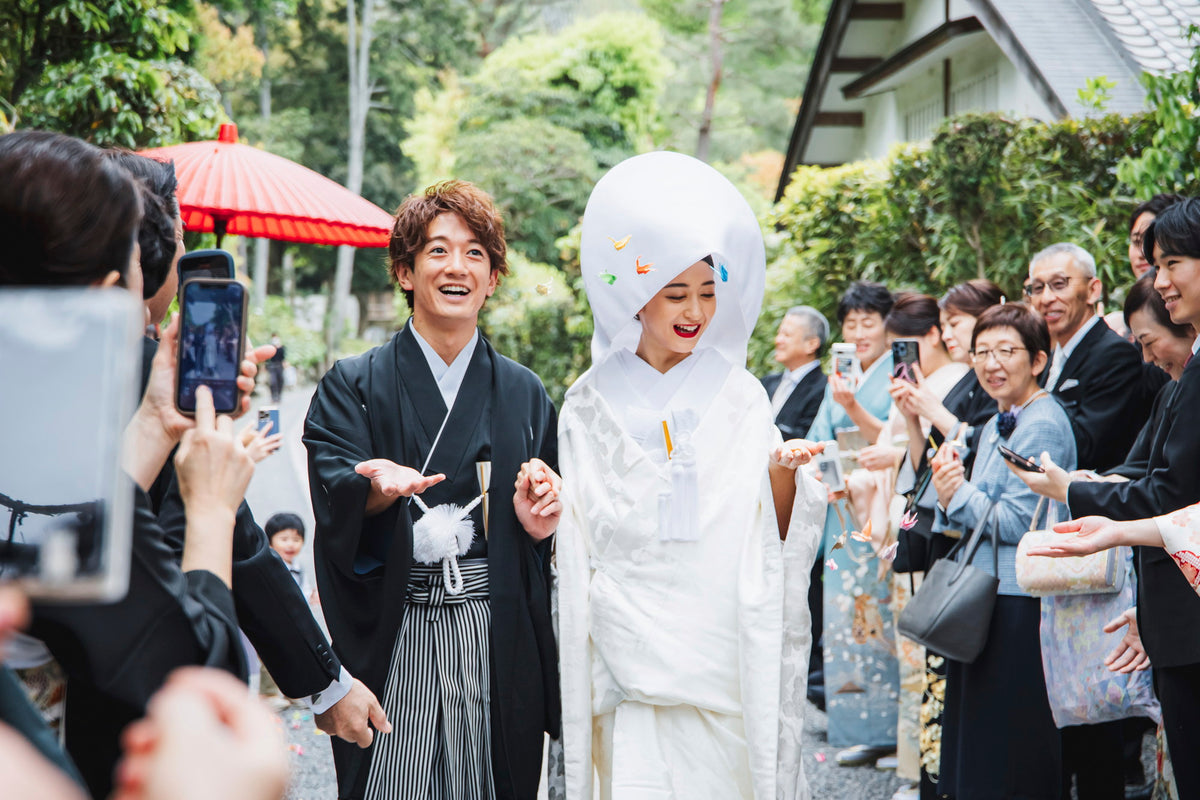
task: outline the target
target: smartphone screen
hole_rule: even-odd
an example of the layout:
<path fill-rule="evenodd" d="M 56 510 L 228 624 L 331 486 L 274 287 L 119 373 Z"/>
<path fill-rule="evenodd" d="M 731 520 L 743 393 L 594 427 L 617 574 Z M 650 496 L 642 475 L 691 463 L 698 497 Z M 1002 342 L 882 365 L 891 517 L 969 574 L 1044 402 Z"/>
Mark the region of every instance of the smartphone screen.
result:
<path fill-rule="evenodd" d="M 242 357 L 245 334 L 246 296 L 243 285 L 231 280 L 196 279 L 184 284 L 180 303 L 181 319 L 176 399 L 176 407 L 185 414 L 195 413 L 195 390 L 201 385 L 207 385 L 212 391 L 216 412 L 231 413 L 238 408 L 239 393 L 236 382 Z"/>
<path fill-rule="evenodd" d="M 132 414 L 137 400 L 141 327 L 145 316 L 140 299 L 119 289 L 4 289 L 0 289 L 0 429 L 0 582 L 13 580 L 38 600 L 111 602 L 125 594 L 129 569 L 134 496 L 119 467 L 122 433 Z"/>
<path fill-rule="evenodd" d="M 265 406 L 259 409 L 257 429 L 260 430 L 266 429 L 268 435 L 273 435 L 280 432 L 279 413 L 279 408 L 276 406 Z"/>
<path fill-rule="evenodd" d="M 918 340 L 910 338 L 901 338 L 893 341 L 892 345 L 893 363 L 893 377 L 899 380 L 903 380 L 916 384 L 916 375 L 914 369 L 919 362 L 919 347 Z"/>
<path fill-rule="evenodd" d="M 228 251 L 211 249 L 194 251 L 186 254 L 179 260 L 178 266 L 181 285 L 188 280 L 196 278 L 207 278 L 230 279 L 235 278 L 235 273 L 233 257 Z"/>

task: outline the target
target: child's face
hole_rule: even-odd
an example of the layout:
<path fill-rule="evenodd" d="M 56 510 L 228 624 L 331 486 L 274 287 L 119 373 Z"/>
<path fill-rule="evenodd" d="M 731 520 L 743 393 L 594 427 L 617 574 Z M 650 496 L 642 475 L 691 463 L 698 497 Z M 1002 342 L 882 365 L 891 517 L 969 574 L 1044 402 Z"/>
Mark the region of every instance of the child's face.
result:
<path fill-rule="evenodd" d="M 294 529 L 289 528 L 278 531 L 271 538 L 271 546 L 283 559 L 289 566 L 300 553 L 303 547 L 304 541 L 303 537 Z"/>

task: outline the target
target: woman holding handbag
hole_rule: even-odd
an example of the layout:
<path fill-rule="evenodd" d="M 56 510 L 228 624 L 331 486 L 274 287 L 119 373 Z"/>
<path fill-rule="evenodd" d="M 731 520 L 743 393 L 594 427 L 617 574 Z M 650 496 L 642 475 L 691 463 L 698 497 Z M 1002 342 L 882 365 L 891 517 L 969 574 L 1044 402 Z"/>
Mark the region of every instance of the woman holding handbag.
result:
<path fill-rule="evenodd" d="M 984 425 L 969 481 L 956 449 L 944 444 L 932 461 L 933 483 L 939 500 L 936 528 L 972 531 L 971 536 L 991 536 L 993 525 L 1000 546 L 994 555 L 989 538 L 980 542 L 974 566 L 999 578 L 998 596 L 987 624 L 986 644 L 972 663 L 948 660 L 939 793 L 961 800 L 989 800 L 1015 797 L 1057 799 L 1061 797 L 1061 741 L 1049 707 L 1042 667 L 1039 633 L 1040 602 L 1019 589 L 1015 576 L 1016 546 L 1028 528 L 1038 497 L 1006 468 L 998 447 L 1002 445 L 1020 454 L 1047 451 L 1059 463 L 1075 465 L 1075 447 L 1067 414 L 1037 383 L 1049 360 L 1050 340 L 1045 321 L 1023 304 L 1012 303 L 988 309 L 978 318 L 972 335 L 971 354 L 976 375 L 986 392 L 995 399 L 1001 412 Z"/>
<path fill-rule="evenodd" d="M 932 531 L 937 496 L 930 478 L 929 460 L 947 438 L 955 442 L 965 467 L 970 470 L 978 438 L 986 422 L 997 413 L 996 401 L 984 390 L 970 364 L 971 337 L 978 317 L 986 310 L 1005 301 L 1001 289 L 990 280 L 976 279 L 951 287 L 938 304 L 938 329 L 950 359 L 966 371 L 943 396 L 920 374 L 916 383 L 894 380 L 889 391 L 909 431 L 909 447 L 895 483 L 898 492 L 908 497 L 905 526 L 898 533 L 898 549 L 893 566 L 902 587 L 907 581 L 900 573 L 925 573 L 935 561 L 945 556 L 959 539 Z M 937 797 L 940 757 L 946 662 L 942 655 L 926 647 L 923 692 L 919 714 L 920 798 L 931 800 Z"/>

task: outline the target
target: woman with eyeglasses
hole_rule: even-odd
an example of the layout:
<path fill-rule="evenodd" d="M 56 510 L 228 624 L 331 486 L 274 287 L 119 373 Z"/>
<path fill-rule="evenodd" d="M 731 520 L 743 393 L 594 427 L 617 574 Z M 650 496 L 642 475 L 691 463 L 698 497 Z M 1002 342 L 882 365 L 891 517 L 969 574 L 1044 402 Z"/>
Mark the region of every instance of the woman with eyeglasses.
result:
<path fill-rule="evenodd" d="M 1075 446 L 1070 423 L 1061 406 L 1037 384 L 1050 356 L 1050 337 L 1045 321 L 1024 304 L 1011 303 L 987 309 L 977 320 L 971 339 L 971 360 L 980 383 L 1001 411 L 984 425 L 969 478 L 954 446 L 944 444 L 933 459 L 933 482 L 939 501 L 935 529 L 954 529 L 985 537 L 972 564 L 994 575 L 989 525 L 996 525 L 999 547 L 996 557 L 999 588 L 983 652 L 970 664 L 948 660 L 938 794 L 962 800 L 1016 798 L 1061 798 L 1061 739 L 1051 714 L 1042 665 L 1039 631 L 1040 601 L 1020 590 L 1015 577 L 1016 548 L 1029 527 L 1038 497 L 1006 467 L 997 447 L 1003 445 L 1022 455 L 1050 452 L 1057 463 L 1075 464 Z"/>

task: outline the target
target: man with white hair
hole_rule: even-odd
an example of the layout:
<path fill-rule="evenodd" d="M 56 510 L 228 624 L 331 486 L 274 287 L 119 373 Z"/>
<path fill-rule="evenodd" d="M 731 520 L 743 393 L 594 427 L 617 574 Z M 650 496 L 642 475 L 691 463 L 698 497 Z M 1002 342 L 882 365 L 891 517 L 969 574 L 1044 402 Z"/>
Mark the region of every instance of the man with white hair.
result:
<path fill-rule="evenodd" d="M 784 371 L 770 374 L 760 379 L 771 401 L 776 423 L 785 439 L 804 437 L 810 427 L 824 396 L 827 378 L 820 368 L 820 356 L 829 338 L 829 323 L 822 314 L 810 306 L 794 306 L 786 312 L 774 340 L 774 359 L 783 366 Z"/>
<path fill-rule="evenodd" d="M 1034 309 L 1046 319 L 1054 348 L 1044 387 L 1059 399 L 1072 421 L 1077 448 L 1079 468 L 1100 471 L 1120 464 L 1127 454 L 1137 433 L 1148 417 L 1154 394 L 1164 381 L 1155 376 L 1144 377 L 1138 350 L 1105 325 L 1095 311 L 1103 290 L 1092 255 L 1073 243 L 1056 243 L 1037 253 L 1031 260 L 1025 290 Z"/>

